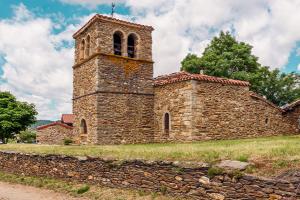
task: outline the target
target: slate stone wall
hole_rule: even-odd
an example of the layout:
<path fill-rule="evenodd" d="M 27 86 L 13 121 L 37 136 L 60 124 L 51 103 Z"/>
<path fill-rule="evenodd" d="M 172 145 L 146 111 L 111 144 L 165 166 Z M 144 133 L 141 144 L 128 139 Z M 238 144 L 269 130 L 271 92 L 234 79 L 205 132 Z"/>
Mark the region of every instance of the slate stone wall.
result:
<path fill-rule="evenodd" d="M 210 178 L 208 176 L 208 167 L 202 166 L 194 163 L 193 166 L 185 164 L 166 162 L 126 161 L 104 160 L 100 158 L 74 157 L 51 155 L 44 156 L 38 155 L 30 155 L 11 152 L 0 152 L 0 171 L 22 175 L 49 177 L 67 180 L 74 180 L 91 184 L 98 184 L 111 187 L 128 188 L 158 192 L 161 192 L 176 196 L 186 196 L 193 197 L 197 199 L 265 199 L 284 199 L 295 200 L 300 198 L 300 181 L 299 177 L 290 181 L 279 179 L 279 180 L 262 178 L 246 175 L 237 175 L 223 172 Z"/>
<path fill-rule="evenodd" d="M 193 141 L 198 140 L 221 139 L 250 138 L 264 136 L 268 136 L 286 134 L 296 134 L 300 132 L 293 124 L 290 118 L 286 117 L 282 110 L 260 98 L 255 96 L 250 92 L 248 87 L 233 85 L 224 85 L 219 83 L 215 83 L 191 80 L 178 83 L 169 84 L 155 87 L 155 123 L 156 137 L 158 141 L 164 140 L 173 141 Z M 170 113 L 171 122 L 170 120 L 171 128 L 167 137 L 163 127 L 163 117 L 166 112 Z"/>

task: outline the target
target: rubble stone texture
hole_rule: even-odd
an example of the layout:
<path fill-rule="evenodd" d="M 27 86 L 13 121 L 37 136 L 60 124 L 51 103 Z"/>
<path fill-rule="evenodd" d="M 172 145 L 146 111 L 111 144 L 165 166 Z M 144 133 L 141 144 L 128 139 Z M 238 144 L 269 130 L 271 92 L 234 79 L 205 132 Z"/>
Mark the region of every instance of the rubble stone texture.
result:
<path fill-rule="evenodd" d="M 62 145 L 65 138 L 66 139 L 70 139 L 75 138 L 73 130 L 73 127 L 68 126 L 60 123 L 59 122 L 57 123 L 52 123 L 51 125 L 47 125 L 43 127 L 45 128 L 38 129 L 37 134 L 37 143 L 48 144 L 58 144 Z"/>
<path fill-rule="evenodd" d="M 300 132 L 295 119 L 299 119 L 300 113 L 296 110 L 286 114 L 282 109 L 276 106 L 259 96 L 250 92 L 248 86 L 243 86 L 193 80 L 189 80 L 170 84 L 160 85 L 155 87 L 155 103 L 154 107 L 155 113 L 155 139 L 158 141 L 189 141 L 219 139 L 227 139 L 246 138 L 287 134 L 294 134 Z M 168 134 L 165 133 L 163 119 L 165 112 L 170 113 L 171 119 L 171 127 Z"/>
<path fill-rule="evenodd" d="M 37 155 L 23 154 L 11 152 L 0 152 L 0 171 L 17 174 L 19 175 L 49 177 L 63 179 L 69 181 L 78 181 L 90 184 L 99 184 L 105 186 L 123 188 L 127 188 L 157 192 L 161 192 L 176 196 L 185 196 L 197 199 L 270 199 L 278 200 L 279 199 L 286 199 L 295 200 L 300 198 L 300 181 L 299 177 L 291 178 L 289 174 L 289 180 L 281 179 L 273 179 L 261 178 L 248 175 L 241 175 L 237 176 L 224 172 L 209 178 L 208 173 L 208 167 L 203 167 L 199 166 L 191 167 L 185 166 L 184 163 L 177 163 L 158 161 L 149 162 L 136 160 L 127 161 L 109 160 L 104 160 L 100 158 L 59 156 L 57 155 Z"/>

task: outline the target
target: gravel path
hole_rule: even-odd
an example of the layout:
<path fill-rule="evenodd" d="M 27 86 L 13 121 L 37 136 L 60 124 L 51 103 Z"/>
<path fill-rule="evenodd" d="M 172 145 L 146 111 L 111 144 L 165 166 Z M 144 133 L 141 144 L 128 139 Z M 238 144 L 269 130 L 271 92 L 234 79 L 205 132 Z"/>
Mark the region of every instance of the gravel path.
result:
<path fill-rule="evenodd" d="M 18 185 L 1 182 L 0 183 L 0 200 L 83 200 L 83 198 L 77 198 L 69 197 L 71 196 L 65 194 L 57 193 L 56 192 L 44 189 L 36 188 L 30 186 Z"/>

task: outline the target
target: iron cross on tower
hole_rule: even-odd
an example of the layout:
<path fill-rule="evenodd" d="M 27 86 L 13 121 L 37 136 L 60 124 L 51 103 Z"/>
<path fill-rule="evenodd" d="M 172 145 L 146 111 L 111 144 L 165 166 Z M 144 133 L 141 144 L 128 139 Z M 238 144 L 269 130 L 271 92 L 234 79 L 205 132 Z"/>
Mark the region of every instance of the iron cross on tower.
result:
<path fill-rule="evenodd" d="M 115 7 L 115 3 L 112 3 L 112 7 L 111 16 L 114 17 Z"/>

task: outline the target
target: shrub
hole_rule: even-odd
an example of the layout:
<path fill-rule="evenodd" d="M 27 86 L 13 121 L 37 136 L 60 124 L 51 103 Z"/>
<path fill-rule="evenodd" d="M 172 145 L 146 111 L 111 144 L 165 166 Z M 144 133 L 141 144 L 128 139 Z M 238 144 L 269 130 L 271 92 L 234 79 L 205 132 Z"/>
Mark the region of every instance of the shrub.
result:
<path fill-rule="evenodd" d="M 73 143 L 73 140 L 69 138 L 65 138 L 63 142 L 64 142 L 64 145 L 69 145 Z"/>
<path fill-rule="evenodd" d="M 77 190 L 77 194 L 82 194 L 88 191 L 89 191 L 90 187 L 88 185 L 84 185 L 78 189 Z"/>
<path fill-rule="evenodd" d="M 7 141 L 7 143 L 12 144 L 16 144 L 17 142 L 18 141 L 14 138 L 9 138 Z"/>
<path fill-rule="evenodd" d="M 249 156 L 247 155 L 241 155 L 236 159 L 239 161 L 244 162 L 248 162 Z"/>
<path fill-rule="evenodd" d="M 25 131 L 21 131 L 17 136 L 19 142 L 24 143 L 35 143 L 36 141 L 36 132 L 30 131 L 31 130 L 27 130 Z"/>

